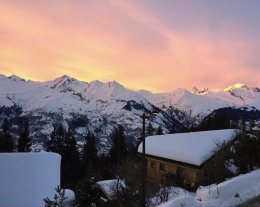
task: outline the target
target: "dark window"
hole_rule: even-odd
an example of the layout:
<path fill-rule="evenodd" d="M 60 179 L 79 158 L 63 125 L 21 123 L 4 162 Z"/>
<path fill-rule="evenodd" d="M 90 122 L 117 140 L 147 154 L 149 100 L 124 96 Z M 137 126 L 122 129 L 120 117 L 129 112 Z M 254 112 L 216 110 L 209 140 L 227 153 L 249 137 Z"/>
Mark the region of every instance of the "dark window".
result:
<path fill-rule="evenodd" d="M 159 168 L 160 170 L 161 171 L 165 171 L 165 164 L 161 163 L 160 164 Z"/>
<path fill-rule="evenodd" d="M 184 179 L 185 175 L 185 168 L 177 168 L 177 177 L 181 179 Z"/>
<path fill-rule="evenodd" d="M 156 162 L 152 161 L 151 162 L 151 168 L 156 168 Z"/>

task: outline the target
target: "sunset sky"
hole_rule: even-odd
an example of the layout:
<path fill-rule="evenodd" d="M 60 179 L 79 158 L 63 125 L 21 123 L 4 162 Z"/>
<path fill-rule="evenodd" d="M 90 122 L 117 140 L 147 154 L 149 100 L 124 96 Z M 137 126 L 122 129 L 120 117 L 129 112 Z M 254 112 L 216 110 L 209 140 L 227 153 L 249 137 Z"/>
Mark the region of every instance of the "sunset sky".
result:
<path fill-rule="evenodd" d="M 254 86 L 260 86 L 260 0 L 136 0 L 1 0 L 0 5 L 0 73 L 7 75 L 15 74 L 24 78 L 41 81 L 54 79 L 64 74 L 86 81 L 98 80 L 103 81 L 115 80 L 127 87 L 133 89 L 147 89 L 155 92 L 170 91 L 178 87 L 189 88 L 193 86 L 216 88 L 224 88 L 229 85 L 239 82 Z"/>

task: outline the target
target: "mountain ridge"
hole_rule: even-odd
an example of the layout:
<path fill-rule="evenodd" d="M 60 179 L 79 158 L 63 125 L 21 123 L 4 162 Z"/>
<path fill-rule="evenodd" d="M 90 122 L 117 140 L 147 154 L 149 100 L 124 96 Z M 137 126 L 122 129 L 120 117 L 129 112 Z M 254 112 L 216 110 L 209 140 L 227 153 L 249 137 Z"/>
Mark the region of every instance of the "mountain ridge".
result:
<path fill-rule="evenodd" d="M 140 116 L 144 113 L 148 113 L 155 110 L 160 112 L 151 122 L 154 128 L 161 126 L 165 133 L 177 132 L 198 124 L 209 114 L 216 109 L 227 107 L 239 108 L 243 107 L 260 109 L 260 90 L 256 87 L 249 87 L 245 85 L 230 87 L 227 91 L 206 88 L 202 89 L 195 88 L 191 91 L 183 88 L 178 88 L 168 93 L 154 93 L 144 90 L 135 91 L 128 89 L 116 81 L 102 82 L 97 80 L 89 82 L 80 81 L 74 78 L 64 75 L 51 81 L 40 82 L 36 81 L 26 80 L 15 75 L 8 77 L 0 74 L 0 93 L 1 97 L 0 104 L 1 110 L 6 112 L 7 108 L 18 107 L 21 112 L 18 116 L 30 116 L 35 123 L 32 128 L 33 134 L 37 138 L 44 136 L 48 138 L 54 127 L 55 122 L 61 121 L 65 121 L 73 125 L 78 137 L 85 136 L 88 131 L 98 134 L 103 142 L 105 143 L 109 135 L 117 125 L 122 125 L 126 130 L 128 136 L 137 138 L 140 134 L 142 123 Z M 6 114 L 2 111 L 2 117 Z M 41 126 L 39 130 L 37 124 Z"/>

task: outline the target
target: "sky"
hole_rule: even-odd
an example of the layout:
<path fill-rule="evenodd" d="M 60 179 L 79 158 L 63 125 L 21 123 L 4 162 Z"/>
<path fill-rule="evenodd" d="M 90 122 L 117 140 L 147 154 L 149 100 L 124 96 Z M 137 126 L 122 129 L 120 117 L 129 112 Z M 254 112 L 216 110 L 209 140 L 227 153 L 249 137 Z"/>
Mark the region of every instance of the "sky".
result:
<path fill-rule="evenodd" d="M 55 79 L 65 74 L 80 80 L 86 81 L 99 80 L 105 82 L 115 80 L 127 87 L 133 89 L 145 89 L 156 92 L 171 91 L 176 88 L 206 87 L 213 88 L 224 88 L 235 83 L 245 83 L 251 86 L 259 86 L 260 74 L 260 0 L 159 0 L 19 0 L 1 0 L 0 5 L 0 73 L 7 75 L 15 74 L 26 79 L 42 81 Z"/>

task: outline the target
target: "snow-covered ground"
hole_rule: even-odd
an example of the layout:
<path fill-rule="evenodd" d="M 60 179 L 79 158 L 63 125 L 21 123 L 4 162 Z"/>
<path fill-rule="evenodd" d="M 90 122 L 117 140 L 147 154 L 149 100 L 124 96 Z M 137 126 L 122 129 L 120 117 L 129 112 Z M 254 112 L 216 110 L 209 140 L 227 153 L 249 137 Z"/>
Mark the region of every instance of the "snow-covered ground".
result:
<path fill-rule="evenodd" d="M 157 194 L 153 197 L 149 199 L 148 203 L 148 207 L 155 207 L 159 205 L 162 201 L 166 200 L 166 197 L 170 202 L 171 200 L 176 201 L 176 199 L 182 198 L 186 198 L 190 197 L 194 198 L 195 197 L 195 193 L 189 192 L 184 189 L 183 189 L 179 187 L 164 187 L 166 188 L 161 188 Z"/>
<path fill-rule="evenodd" d="M 235 206 L 248 200 L 255 197 L 260 195 L 260 170 L 255 170 L 253 172 L 238 176 L 217 185 L 203 186 L 199 187 L 196 192 L 196 195 L 194 196 L 191 194 L 182 194 L 179 196 L 175 197 L 167 202 L 161 204 L 157 207 L 230 207 Z"/>
<path fill-rule="evenodd" d="M 107 197 L 109 200 L 113 200 L 116 196 L 116 193 L 122 191 L 124 187 L 125 189 L 126 187 L 124 180 L 118 179 L 113 179 L 111 180 L 106 180 L 98 181 L 97 184 L 101 190 Z"/>

